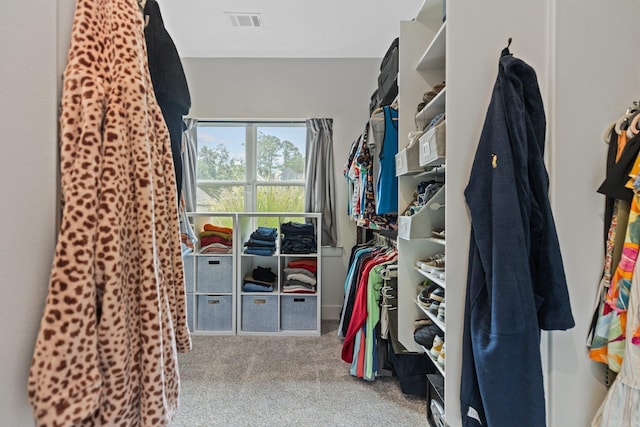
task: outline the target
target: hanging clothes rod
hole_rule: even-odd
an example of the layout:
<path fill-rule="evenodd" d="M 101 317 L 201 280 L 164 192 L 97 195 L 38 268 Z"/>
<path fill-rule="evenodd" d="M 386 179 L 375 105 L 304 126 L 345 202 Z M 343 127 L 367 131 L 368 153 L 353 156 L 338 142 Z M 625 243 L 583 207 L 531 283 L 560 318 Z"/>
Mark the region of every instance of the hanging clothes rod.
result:
<path fill-rule="evenodd" d="M 391 237 L 383 235 L 379 233 L 374 232 L 374 240 L 377 244 L 389 247 L 392 247 L 397 249 L 397 240 Z"/>

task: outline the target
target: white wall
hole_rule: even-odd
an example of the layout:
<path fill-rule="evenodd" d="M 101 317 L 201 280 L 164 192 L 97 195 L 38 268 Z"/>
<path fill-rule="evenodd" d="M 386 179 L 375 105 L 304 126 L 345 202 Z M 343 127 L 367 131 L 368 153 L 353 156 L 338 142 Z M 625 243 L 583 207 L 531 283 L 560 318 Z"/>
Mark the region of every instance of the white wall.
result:
<path fill-rule="evenodd" d="M 26 389 L 28 371 L 47 289 L 55 236 L 56 164 L 56 116 L 57 110 L 56 83 L 56 3 L 49 0 L 32 1 L 4 0 L 0 5 L 0 109 L 3 125 L 0 129 L 0 143 L 2 150 L 0 157 L 0 178 L 3 207 L 0 211 L 0 226 L 2 237 L 0 244 L 0 272 L 2 291 L 0 302 L 0 339 L 4 349 L 0 353 L 1 378 L 0 385 L 0 426 L 26 426 L 33 425 Z"/>
<path fill-rule="evenodd" d="M 612 3 L 595 0 L 555 0 L 556 23 L 555 66 L 555 93 L 551 107 L 554 111 L 552 146 L 553 153 L 549 170 L 553 190 L 552 199 L 566 270 L 576 327 L 568 332 L 553 333 L 551 342 L 552 348 L 550 393 L 553 405 L 550 409 L 551 425 L 559 427 L 580 427 L 588 425 L 604 397 L 604 366 L 589 360 L 584 344 L 591 318 L 591 310 L 603 265 L 603 225 L 604 197 L 596 192 L 604 177 L 607 145 L 600 139 L 606 127 L 624 113 L 627 106 L 640 97 L 640 63 L 637 53 L 637 24 L 640 17 L 640 3 L 634 0 L 623 0 Z"/>
<path fill-rule="evenodd" d="M 350 250 L 355 241 L 355 224 L 349 221 L 346 214 L 346 186 L 342 171 L 351 143 L 362 130 L 368 115 L 369 98 L 376 85 L 380 59 L 213 59 L 187 58 L 183 60 L 193 104 L 189 116 L 199 118 L 284 119 L 303 119 L 315 117 L 326 117 L 334 119 L 334 153 L 339 244 L 343 249 L 341 257 L 323 257 L 322 318 L 337 318 L 343 299 L 343 287 Z"/>
<path fill-rule="evenodd" d="M 446 410 L 447 422 L 452 426 L 460 426 L 459 393 L 463 321 L 466 288 L 470 223 L 468 211 L 463 192 L 468 182 L 470 171 L 495 82 L 498 74 L 498 65 L 501 52 L 507 45 L 509 36 L 513 39 L 511 46 L 511 53 L 529 63 L 536 71 L 545 103 L 549 98 L 547 79 L 548 58 L 547 9 L 546 3 L 523 0 L 497 0 L 488 2 L 470 2 L 448 1 L 447 7 L 447 141 L 456 151 L 447 150 L 447 223 L 455 226 L 447 225 L 447 365 Z"/>

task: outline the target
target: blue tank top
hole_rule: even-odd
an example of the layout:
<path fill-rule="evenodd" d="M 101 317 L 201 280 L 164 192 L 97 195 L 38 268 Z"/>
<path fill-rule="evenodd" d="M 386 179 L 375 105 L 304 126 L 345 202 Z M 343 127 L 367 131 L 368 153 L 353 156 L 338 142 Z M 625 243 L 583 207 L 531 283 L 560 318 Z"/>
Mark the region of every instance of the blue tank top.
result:
<path fill-rule="evenodd" d="M 381 215 L 391 213 L 397 213 L 398 209 L 398 180 L 396 176 L 395 163 L 395 156 L 398 151 L 398 132 L 397 125 L 398 111 L 388 106 L 383 106 L 385 124 L 384 135 L 382 146 L 380 150 L 379 159 L 380 166 L 376 191 L 376 214 Z"/>

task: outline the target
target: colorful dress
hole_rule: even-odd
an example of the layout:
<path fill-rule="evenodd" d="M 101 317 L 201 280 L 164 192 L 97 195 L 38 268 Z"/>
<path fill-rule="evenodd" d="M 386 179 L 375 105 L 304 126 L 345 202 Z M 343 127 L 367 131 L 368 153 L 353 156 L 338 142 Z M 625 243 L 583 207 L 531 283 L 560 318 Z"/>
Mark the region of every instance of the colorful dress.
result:
<path fill-rule="evenodd" d="M 640 327 L 640 293 L 638 276 L 640 267 L 636 262 L 628 303 L 628 310 L 625 317 L 627 322 L 626 329 L 626 345 L 624 349 L 624 356 L 619 374 L 609 391 L 603 403 L 597 412 L 592 422 L 592 427 L 611 427 L 640 426 L 640 372 L 638 368 L 640 364 L 640 346 L 632 344 L 632 332 Z"/>
<path fill-rule="evenodd" d="M 595 361 L 606 363 L 611 371 L 620 372 L 626 345 L 626 325 L 629 296 L 640 246 L 640 200 L 637 188 L 633 185 L 640 170 L 640 158 L 637 154 L 637 148 L 633 148 L 631 153 L 636 155 L 628 173 L 623 175 L 618 170 L 615 181 L 624 184 L 625 191 L 633 190 L 631 203 L 622 252 L 610 284 L 603 283 L 608 290 L 601 305 L 590 348 L 589 357 Z M 614 206 L 614 212 L 609 231 L 605 267 L 604 282 L 608 279 L 607 268 L 611 267 L 611 260 L 615 243 L 616 227 L 622 227 L 617 221 L 621 200 L 617 200 Z M 621 149 L 615 149 L 616 143 L 625 147 L 637 146 L 637 137 L 627 142 L 624 135 L 611 135 L 610 156 L 616 151 L 616 167 L 621 159 Z"/>

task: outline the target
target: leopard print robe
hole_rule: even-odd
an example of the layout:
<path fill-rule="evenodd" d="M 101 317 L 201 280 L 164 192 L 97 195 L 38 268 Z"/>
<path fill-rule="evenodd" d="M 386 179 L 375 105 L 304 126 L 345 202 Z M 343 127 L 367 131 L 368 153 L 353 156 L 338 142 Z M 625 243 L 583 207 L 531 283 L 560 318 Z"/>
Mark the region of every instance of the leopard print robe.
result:
<path fill-rule="evenodd" d="M 48 294 L 28 380 L 28 391 L 37 425 L 44 427 L 83 426 L 167 426 L 177 407 L 179 391 L 177 351 L 190 351 L 191 345 L 186 319 L 184 283 L 176 205 L 175 180 L 168 132 L 154 94 L 147 64 L 143 17 L 136 0 L 77 0 L 68 61 L 64 76 L 60 123 L 60 159 L 63 214 L 53 262 Z"/>

